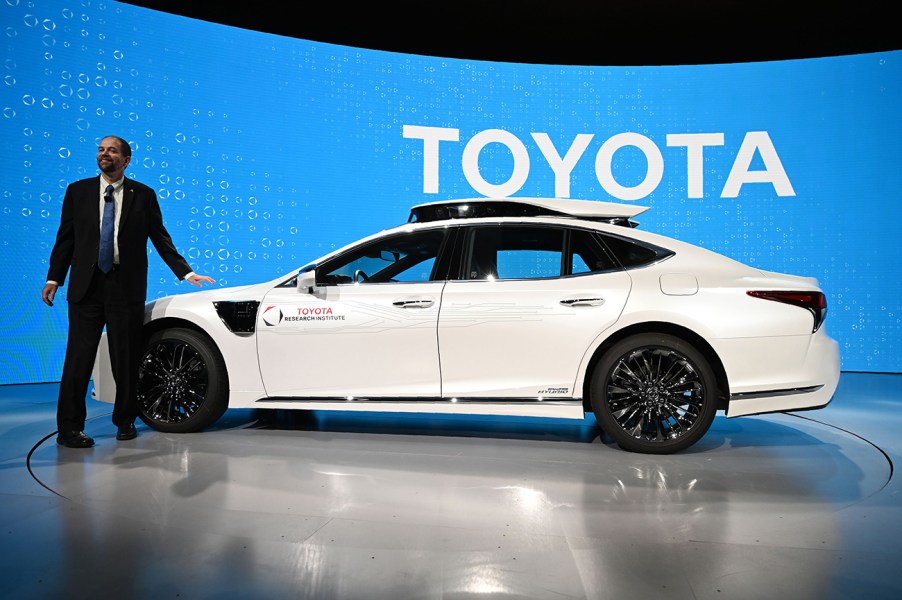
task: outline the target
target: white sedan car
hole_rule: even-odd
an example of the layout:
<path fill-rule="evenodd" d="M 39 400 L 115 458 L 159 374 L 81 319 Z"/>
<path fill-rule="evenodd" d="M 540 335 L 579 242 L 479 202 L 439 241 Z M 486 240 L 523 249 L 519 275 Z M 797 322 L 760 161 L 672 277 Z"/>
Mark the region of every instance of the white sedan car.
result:
<path fill-rule="evenodd" d="M 840 378 L 839 345 L 825 332 L 826 298 L 815 279 L 763 271 L 693 245 L 637 229 L 633 218 L 648 208 L 595 201 L 529 198 L 482 198 L 429 203 L 412 207 L 408 223 L 371 235 L 274 280 L 249 286 L 206 290 L 154 300 L 146 304 L 145 347 L 139 373 L 139 400 L 142 421 L 163 432 L 194 432 L 210 426 L 229 408 L 251 408 L 510 415 L 582 419 L 592 410 L 600 427 L 624 450 L 665 455 L 688 448 L 706 433 L 719 409 L 729 417 L 770 412 L 819 408 L 830 402 Z M 94 372 L 94 398 L 112 403 L 115 391 L 104 341 Z"/>

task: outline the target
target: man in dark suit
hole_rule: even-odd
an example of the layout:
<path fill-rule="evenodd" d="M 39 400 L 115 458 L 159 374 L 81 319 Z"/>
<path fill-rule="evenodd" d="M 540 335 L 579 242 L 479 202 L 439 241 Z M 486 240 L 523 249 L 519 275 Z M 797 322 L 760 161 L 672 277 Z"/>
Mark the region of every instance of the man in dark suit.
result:
<path fill-rule="evenodd" d="M 42 291 L 42 301 L 52 307 L 58 287 L 64 283 L 68 271 L 70 276 L 67 296 L 69 320 L 68 340 L 59 392 L 57 416 L 58 444 L 76 449 L 94 446 L 94 440 L 84 433 L 87 390 L 103 328 L 107 328 L 112 374 L 117 385 L 112 421 L 117 427 L 117 440 L 129 440 L 138 436 L 134 423 L 138 414 L 136 386 L 142 347 L 142 329 L 147 287 L 148 262 L 147 241 L 151 241 L 162 259 L 176 276 L 200 287 L 202 282 L 213 283 L 213 278 L 196 274 L 176 249 L 164 225 L 161 211 L 154 189 L 123 176 L 131 158 L 131 147 L 122 137 L 106 136 L 101 141 L 96 155 L 101 176 L 76 181 L 68 186 L 63 201 L 59 228 L 50 259 L 47 281 Z M 104 242 L 102 235 L 104 220 L 110 230 Z"/>

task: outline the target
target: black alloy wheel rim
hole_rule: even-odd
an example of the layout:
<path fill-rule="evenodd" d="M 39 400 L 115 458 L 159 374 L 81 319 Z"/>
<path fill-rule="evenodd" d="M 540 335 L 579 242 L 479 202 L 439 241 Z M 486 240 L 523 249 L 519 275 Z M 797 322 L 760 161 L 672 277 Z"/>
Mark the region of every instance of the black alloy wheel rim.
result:
<path fill-rule="evenodd" d="M 177 423 L 187 420 L 199 410 L 205 400 L 209 382 L 207 365 L 195 348 L 184 342 L 176 340 L 163 340 L 148 348 L 141 360 L 137 385 L 137 391 L 139 407 L 143 414 L 152 421 L 162 423 Z"/>
<path fill-rule="evenodd" d="M 700 374 L 688 358 L 676 351 L 666 348 L 644 347 L 632 351 L 618 359 L 612 369 L 606 388 L 606 400 L 612 416 L 618 425 L 625 433 L 638 440 L 653 443 L 673 442 L 687 435 L 701 416 L 706 398 L 706 390 Z"/>

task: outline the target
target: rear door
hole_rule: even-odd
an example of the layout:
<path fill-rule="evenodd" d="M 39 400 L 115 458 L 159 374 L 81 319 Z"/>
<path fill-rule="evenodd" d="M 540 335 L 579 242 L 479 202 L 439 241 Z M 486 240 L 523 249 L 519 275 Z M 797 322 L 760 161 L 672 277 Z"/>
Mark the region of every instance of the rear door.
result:
<path fill-rule="evenodd" d="M 470 226 L 464 239 L 462 279 L 448 282 L 444 291 L 438 325 L 443 397 L 570 398 L 577 394 L 573 388 L 579 364 L 595 339 L 618 319 L 629 295 L 631 283 L 629 275 L 613 262 L 592 231 L 583 229 L 519 224 Z"/>

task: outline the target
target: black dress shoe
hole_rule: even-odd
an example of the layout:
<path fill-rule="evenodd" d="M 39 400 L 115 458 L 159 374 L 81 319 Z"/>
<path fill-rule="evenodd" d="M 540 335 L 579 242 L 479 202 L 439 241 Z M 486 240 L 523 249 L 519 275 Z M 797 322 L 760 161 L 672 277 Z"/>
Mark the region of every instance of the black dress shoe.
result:
<path fill-rule="evenodd" d="M 136 429 L 133 423 L 132 423 L 118 427 L 116 439 L 121 441 L 126 440 L 130 440 L 136 438 L 138 434 Z"/>
<path fill-rule="evenodd" d="M 94 440 L 81 431 L 67 431 L 58 433 L 57 442 L 60 445 L 72 448 L 86 448 L 94 446 Z"/>

